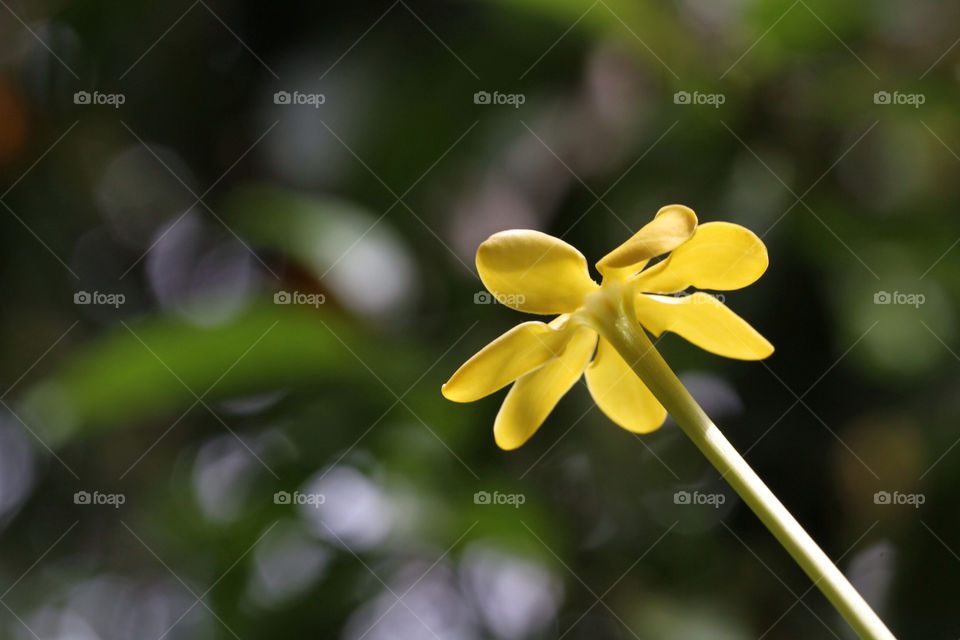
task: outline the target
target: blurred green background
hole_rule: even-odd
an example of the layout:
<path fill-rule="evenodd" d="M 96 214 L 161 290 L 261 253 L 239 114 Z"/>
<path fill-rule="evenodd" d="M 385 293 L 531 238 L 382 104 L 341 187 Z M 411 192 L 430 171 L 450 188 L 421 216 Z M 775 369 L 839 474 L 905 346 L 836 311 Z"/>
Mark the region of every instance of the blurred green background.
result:
<path fill-rule="evenodd" d="M 957 299 L 960 288 L 960 120 L 957 116 L 960 6 L 949 2 L 699 1 L 292 3 L 2 0 L 0 9 L 0 186 L 3 286 L 0 379 L 0 637 L 57 639 L 266 638 L 849 638 L 851 630 L 672 423 L 642 438 L 616 428 L 577 385 L 527 445 L 509 454 L 494 447 L 491 429 L 502 393 L 468 406 L 444 401 L 438 388 L 461 362 L 523 316 L 481 298 L 472 255 L 485 236 L 507 228 L 534 228 L 565 238 L 595 262 L 668 203 L 687 203 L 703 220 L 729 220 L 751 227 L 768 244 L 772 266 L 756 285 L 726 295 L 726 302 L 777 346 L 764 363 L 727 362 L 668 334 L 661 351 L 739 450 L 864 593 L 900 639 L 960 636 L 960 562 Z M 724 494 L 722 506 L 675 504 L 677 491 Z"/>

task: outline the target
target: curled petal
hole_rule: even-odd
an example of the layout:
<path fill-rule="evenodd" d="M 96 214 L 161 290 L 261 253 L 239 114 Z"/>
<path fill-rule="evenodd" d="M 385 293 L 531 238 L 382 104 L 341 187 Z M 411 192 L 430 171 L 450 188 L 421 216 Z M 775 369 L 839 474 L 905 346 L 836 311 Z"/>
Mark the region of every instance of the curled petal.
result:
<path fill-rule="evenodd" d="M 667 293 L 681 291 L 691 286 L 704 289 L 725 290 L 739 289 L 752 283 L 764 273 L 768 265 L 768 257 L 765 245 L 753 232 L 742 226 L 727 222 L 709 222 L 699 226 L 689 241 L 679 246 L 665 259 L 637 276 L 641 290 L 648 292 L 660 292 Z"/>
<path fill-rule="evenodd" d="M 596 355 L 586 371 L 585 375 L 588 387 L 596 403 L 607 416 L 624 429 L 638 433 L 645 433 L 655 430 L 661 426 L 666 416 L 666 411 L 650 391 L 610 343 L 601 337 L 598 344 Z"/>
<path fill-rule="evenodd" d="M 685 242 L 693 235 L 697 225 L 697 217 L 691 209 L 682 205 L 670 205 L 660 209 L 653 220 L 644 226 L 625 242 L 602 258 L 596 265 L 604 277 L 624 277 L 641 270 L 649 259 L 671 251 Z"/>
<path fill-rule="evenodd" d="M 521 311 L 538 314 L 568 313 L 577 310 L 587 293 L 599 287 L 589 276 L 585 258 L 577 249 L 557 238 L 537 231 L 527 230 L 511 230 L 494 234 L 480 245 L 477 252 L 476 263 L 481 280 L 492 295 L 505 305 Z"/>
<path fill-rule="evenodd" d="M 519 378 L 508 393 L 495 420 L 494 433 L 496 444 L 503 449 L 510 450 L 519 447 L 534 434 L 561 398 L 579 379 L 593 352 L 597 339 L 596 332 L 582 327 L 573 336 L 560 356 L 548 362 L 541 367 Z"/>
<path fill-rule="evenodd" d="M 674 332 L 703 349 L 722 356 L 745 360 L 757 360 L 766 358 L 774 352 L 774 346 L 745 321 L 717 299 L 700 291 L 688 296 L 678 297 L 639 294 L 635 301 L 635 310 L 640 323 L 658 337 L 664 330 Z"/>
<path fill-rule="evenodd" d="M 533 321 L 523 323 L 512 328 L 484 347 L 461 366 L 441 388 L 442 393 L 447 399 L 458 402 L 472 402 L 492 393 L 560 354 L 571 336 L 565 325 L 568 316 L 561 316 L 549 324 Z"/>

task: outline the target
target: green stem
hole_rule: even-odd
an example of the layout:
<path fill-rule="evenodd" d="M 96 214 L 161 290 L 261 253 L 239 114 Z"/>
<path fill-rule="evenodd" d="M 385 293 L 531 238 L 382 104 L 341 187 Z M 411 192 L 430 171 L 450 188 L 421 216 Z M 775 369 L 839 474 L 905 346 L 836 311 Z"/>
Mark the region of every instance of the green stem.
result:
<path fill-rule="evenodd" d="M 608 297 L 602 307 L 589 314 L 591 323 L 616 349 L 667 410 L 681 428 L 779 541 L 861 638 L 865 640 L 893 640 L 894 636 L 858 592 L 722 434 L 686 389 L 656 349 L 634 315 L 631 292 L 625 291 L 616 303 Z"/>

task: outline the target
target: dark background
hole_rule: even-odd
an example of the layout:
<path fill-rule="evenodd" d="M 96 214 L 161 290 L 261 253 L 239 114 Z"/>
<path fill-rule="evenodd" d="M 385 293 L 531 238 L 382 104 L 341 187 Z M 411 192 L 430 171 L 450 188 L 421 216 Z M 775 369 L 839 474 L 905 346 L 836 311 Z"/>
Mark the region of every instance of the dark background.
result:
<path fill-rule="evenodd" d="M 960 563 L 957 300 L 960 8 L 949 2 L 635 2 L 623 0 L 389 3 L 54 2 L 2 0 L 0 13 L 0 214 L 3 287 L 0 326 L 0 636 L 14 638 L 744 638 L 851 637 L 828 603 L 671 422 L 642 438 L 616 428 L 577 385 L 527 445 L 509 454 L 494 447 L 491 429 L 502 393 L 468 406 L 444 401 L 438 387 L 463 360 L 524 317 L 502 306 L 476 304 L 475 246 L 493 231 L 531 227 L 565 238 L 595 262 L 668 203 L 685 203 L 704 220 L 734 220 L 764 237 L 772 264 L 758 284 L 726 295 L 726 302 L 776 345 L 776 354 L 761 363 L 729 362 L 667 335 L 661 350 L 734 444 L 870 600 L 900 639 L 960 636 Z M 725 494 L 721 508 L 674 504 L 678 490 Z M 475 504 L 477 491 L 522 496 L 520 506 Z M 523 105 L 474 103 L 480 91 L 522 95 Z M 323 94 L 323 104 L 276 104 L 275 93 Z M 319 304 L 274 304 L 279 291 Z M 918 505 L 876 503 L 879 491 Z M 316 503 L 281 504 L 276 491 Z"/>

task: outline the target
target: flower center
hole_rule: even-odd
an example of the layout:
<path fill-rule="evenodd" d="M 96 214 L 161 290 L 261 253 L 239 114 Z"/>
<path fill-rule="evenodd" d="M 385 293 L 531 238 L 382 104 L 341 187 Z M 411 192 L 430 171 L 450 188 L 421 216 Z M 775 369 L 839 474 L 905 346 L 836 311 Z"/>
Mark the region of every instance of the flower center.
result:
<path fill-rule="evenodd" d="M 594 290 L 586 295 L 581 306 L 574 315 L 578 320 L 596 330 L 603 325 L 608 325 L 612 321 L 625 317 L 625 306 L 628 302 L 630 287 L 621 280 L 608 278 L 603 280 L 599 289 Z"/>

